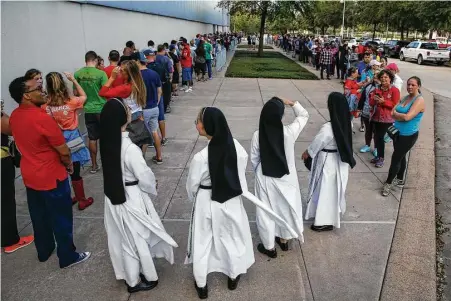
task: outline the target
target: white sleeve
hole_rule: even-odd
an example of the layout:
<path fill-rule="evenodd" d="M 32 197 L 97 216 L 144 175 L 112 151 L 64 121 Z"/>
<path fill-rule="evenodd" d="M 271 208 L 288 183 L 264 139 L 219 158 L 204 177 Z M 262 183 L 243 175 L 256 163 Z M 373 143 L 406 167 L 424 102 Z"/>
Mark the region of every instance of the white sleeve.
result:
<path fill-rule="evenodd" d="M 194 200 L 202 180 L 204 178 L 208 175 L 209 170 L 208 169 L 208 165 L 205 160 L 199 152 L 193 158 L 190 164 L 186 186 L 188 196 L 189 200 L 193 201 Z"/>
<path fill-rule="evenodd" d="M 251 148 L 250 152 L 251 152 L 250 156 L 251 158 L 251 162 L 254 172 L 255 172 L 257 168 L 261 161 L 260 157 L 259 142 L 259 137 L 258 132 L 255 132 L 252 139 L 251 144 Z"/>
<path fill-rule="evenodd" d="M 330 129 L 327 127 L 331 126 L 327 124 L 324 124 L 312 142 L 309 146 L 307 150 L 310 156 L 310 157 L 314 158 L 318 153 L 320 151 L 330 142 L 332 137 L 330 137 Z"/>
<path fill-rule="evenodd" d="M 307 111 L 302 106 L 299 102 L 296 102 L 294 106 L 292 107 L 295 115 L 296 117 L 294 121 L 289 125 L 287 127 L 288 131 L 292 136 L 295 140 L 296 140 L 308 121 L 309 115 Z"/>
<path fill-rule="evenodd" d="M 248 188 L 246 176 L 246 168 L 248 159 L 248 155 L 244 148 L 238 143 L 234 145 L 236 145 L 237 158 L 238 166 L 238 171 L 240 182 L 241 187 L 243 192 L 248 191 Z"/>
<path fill-rule="evenodd" d="M 125 156 L 125 163 L 127 168 L 132 172 L 135 177 L 139 181 L 138 186 L 144 191 L 153 195 L 157 195 L 155 175 L 147 164 L 144 158 L 140 149 L 136 145 L 132 145 L 127 148 Z"/>

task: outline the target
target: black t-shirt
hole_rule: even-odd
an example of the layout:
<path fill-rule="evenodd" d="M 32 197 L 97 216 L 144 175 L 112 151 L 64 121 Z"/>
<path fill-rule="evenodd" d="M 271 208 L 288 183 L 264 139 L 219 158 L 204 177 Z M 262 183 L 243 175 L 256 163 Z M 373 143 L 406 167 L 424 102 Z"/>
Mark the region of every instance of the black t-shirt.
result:
<path fill-rule="evenodd" d="M 8 135 L 1 133 L 1 146 L 4 147 L 8 147 L 9 143 L 9 140 Z M 3 117 L 3 113 L 1 113 L 1 117 Z"/>
<path fill-rule="evenodd" d="M 172 60 L 173 60 L 174 69 L 174 73 L 178 73 L 178 68 L 177 70 L 176 64 L 180 62 L 180 60 L 177 54 L 176 54 L 172 52 L 170 52 L 169 55 L 170 55 Z"/>

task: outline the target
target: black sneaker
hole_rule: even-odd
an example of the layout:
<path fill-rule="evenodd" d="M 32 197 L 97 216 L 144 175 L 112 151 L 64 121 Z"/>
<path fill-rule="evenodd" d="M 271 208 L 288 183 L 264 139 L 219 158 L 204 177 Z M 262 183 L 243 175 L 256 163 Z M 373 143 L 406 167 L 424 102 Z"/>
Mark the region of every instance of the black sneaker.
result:
<path fill-rule="evenodd" d="M 257 249 L 260 253 L 264 254 L 271 258 L 277 258 L 277 250 L 274 248 L 273 250 L 269 250 L 265 249 L 264 245 L 261 242 L 259 245 L 258 243 Z"/>
<path fill-rule="evenodd" d="M 168 142 L 168 140 L 169 139 L 165 138 L 161 140 L 161 145 L 166 146 Z"/>
<path fill-rule="evenodd" d="M 201 288 L 198 287 L 196 281 L 195 283 L 194 282 L 195 286 L 195 287 L 199 298 L 202 299 L 207 299 L 208 297 L 208 285 L 204 285 L 206 286 Z"/>
<path fill-rule="evenodd" d="M 169 105 L 166 109 L 165 113 L 167 114 L 171 113 L 171 108 Z"/>
<path fill-rule="evenodd" d="M 237 287 L 238 283 L 240 279 L 240 275 L 238 275 L 235 279 L 231 279 L 229 276 L 228 281 L 228 289 L 231 290 L 235 290 Z"/>
<path fill-rule="evenodd" d="M 331 225 L 316 226 L 312 224 L 311 227 L 312 230 L 318 232 L 329 231 L 331 231 L 335 228 Z"/>
<path fill-rule="evenodd" d="M 288 242 L 282 243 L 279 237 L 276 237 L 275 240 L 278 245 L 279 245 L 283 252 L 284 251 L 288 251 Z"/>
<path fill-rule="evenodd" d="M 83 262 L 87 260 L 88 260 L 91 255 L 91 253 L 89 252 L 82 252 L 78 254 L 79 256 L 76 261 L 64 267 L 60 267 L 63 268 L 68 268 Z"/>
<path fill-rule="evenodd" d="M 154 156 L 153 155 L 152 160 L 155 164 L 159 165 L 163 163 L 163 160 L 162 159 L 158 159 L 156 158 L 158 157 Z"/>

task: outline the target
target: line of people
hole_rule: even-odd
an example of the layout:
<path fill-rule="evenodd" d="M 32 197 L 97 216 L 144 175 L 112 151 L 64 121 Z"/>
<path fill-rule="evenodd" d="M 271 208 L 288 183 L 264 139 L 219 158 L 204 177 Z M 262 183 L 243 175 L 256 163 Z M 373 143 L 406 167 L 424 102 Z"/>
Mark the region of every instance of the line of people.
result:
<path fill-rule="evenodd" d="M 6 253 L 12 253 L 30 244 L 35 240 L 39 259 L 45 261 L 55 246 L 52 231 L 61 227 L 61 235 L 55 235 L 57 242 L 65 250 L 69 250 L 65 244 L 72 240 L 72 232 L 67 226 L 72 224 L 72 216 L 67 209 L 54 208 L 51 202 L 57 202 L 62 194 L 71 193 L 65 187 L 68 173 L 75 195 L 71 200 L 71 205 L 78 204 L 78 209 L 83 210 L 92 205 L 95 199 L 86 196 L 81 170 L 91 160 L 90 173 L 96 174 L 100 169 L 97 159 L 100 134 L 100 114 L 107 100 L 113 97 L 120 97 L 132 110 L 132 122 L 127 126 L 130 137 L 141 149 L 144 156 L 149 145 L 154 146 L 156 154 L 151 160 L 157 164 L 163 164 L 162 147 L 168 143 L 166 136 L 165 112 L 169 114 L 171 98 L 175 94 L 180 74 L 184 85 L 182 89 L 188 92 L 192 91 L 193 82 L 192 77 L 194 64 L 202 79 L 207 71 L 210 78 L 212 77 L 212 59 L 215 53 L 219 52 L 223 43 L 234 38 L 231 34 L 218 33 L 206 35 L 197 35 L 189 45 L 183 36 L 178 42 L 172 40 L 171 45 L 163 44 L 154 49 L 154 41 L 148 41 L 148 47 L 138 53 L 132 40 L 127 42 L 122 55 L 116 50 L 110 51 L 108 58 L 110 65 L 105 68 L 104 60 L 93 51 L 88 51 L 85 55 L 85 66 L 73 74 L 67 73 L 50 72 L 45 77 L 45 86 L 42 72 L 37 69 L 29 69 L 25 75 L 12 82 L 10 86 L 10 93 L 13 99 L 20 104 L 24 98 L 26 104 L 15 110 L 11 117 L 2 111 L 2 171 L 2 247 Z M 27 189 L 27 197 L 35 235 L 19 237 L 16 218 L 15 185 L 15 167 L 21 167 L 22 177 Z M 90 253 L 71 253 L 60 258 L 60 266 L 65 267 L 88 258 Z M 89 140 L 87 146 L 79 129 L 78 113 L 79 109 L 84 109 L 84 118 Z M 29 118 L 35 128 L 44 119 L 40 128 L 28 131 L 27 127 L 17 122 L 15 128 L 11 123 L 22 118 Z M 32 204 L 44 198 L 49 198 L 46 206 L 39 208 Z M 35 107 L 40 107 L 50 120 L 41 114 L 33 115 Z M 73 85 L 73 95 L 70 95 L 65 78 Z M 55 127 L 51 123 L 55 124 L 64 141 L 55 133 Z M 197 63 L 194 57 L 203 57 L 203 62 Z M 8 138 L 14 135 L 14 143 Z M 213 46 L 207 41 L 214 40 Z"/>

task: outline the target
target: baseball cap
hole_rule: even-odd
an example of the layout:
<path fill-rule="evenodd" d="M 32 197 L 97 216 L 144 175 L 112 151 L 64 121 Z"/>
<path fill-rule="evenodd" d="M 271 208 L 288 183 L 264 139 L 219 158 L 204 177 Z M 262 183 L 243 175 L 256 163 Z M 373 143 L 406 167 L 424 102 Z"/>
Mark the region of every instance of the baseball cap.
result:
<path fill-rule="evenodd" d="M 147 63 L 147 60 L 143 52 L 136 52 L 132 54 L 132 59 L 135 60 L 145 63 Z"/>
<path fill-rule="evenodd" d="M 155 55 L 155 50 L 152 48 L 147 48 L 149 49 L 145 49 L 143 52 L 144 56 L 148 57 L 147 56 Z"/>
<path fill-rule="evenodd" d="M 394 63 L 391 63 L 387 65 L 385 69 L 392 71 L 397 71 L 399 70 L 398 66 Z"/>
<path fill-rule="evenodd" d="M 382 64 L 376 60 L 375 61 L 374 59 L 370 61 L 369 66 L 375 66 L 373 65 L 379 66 Z"/>

